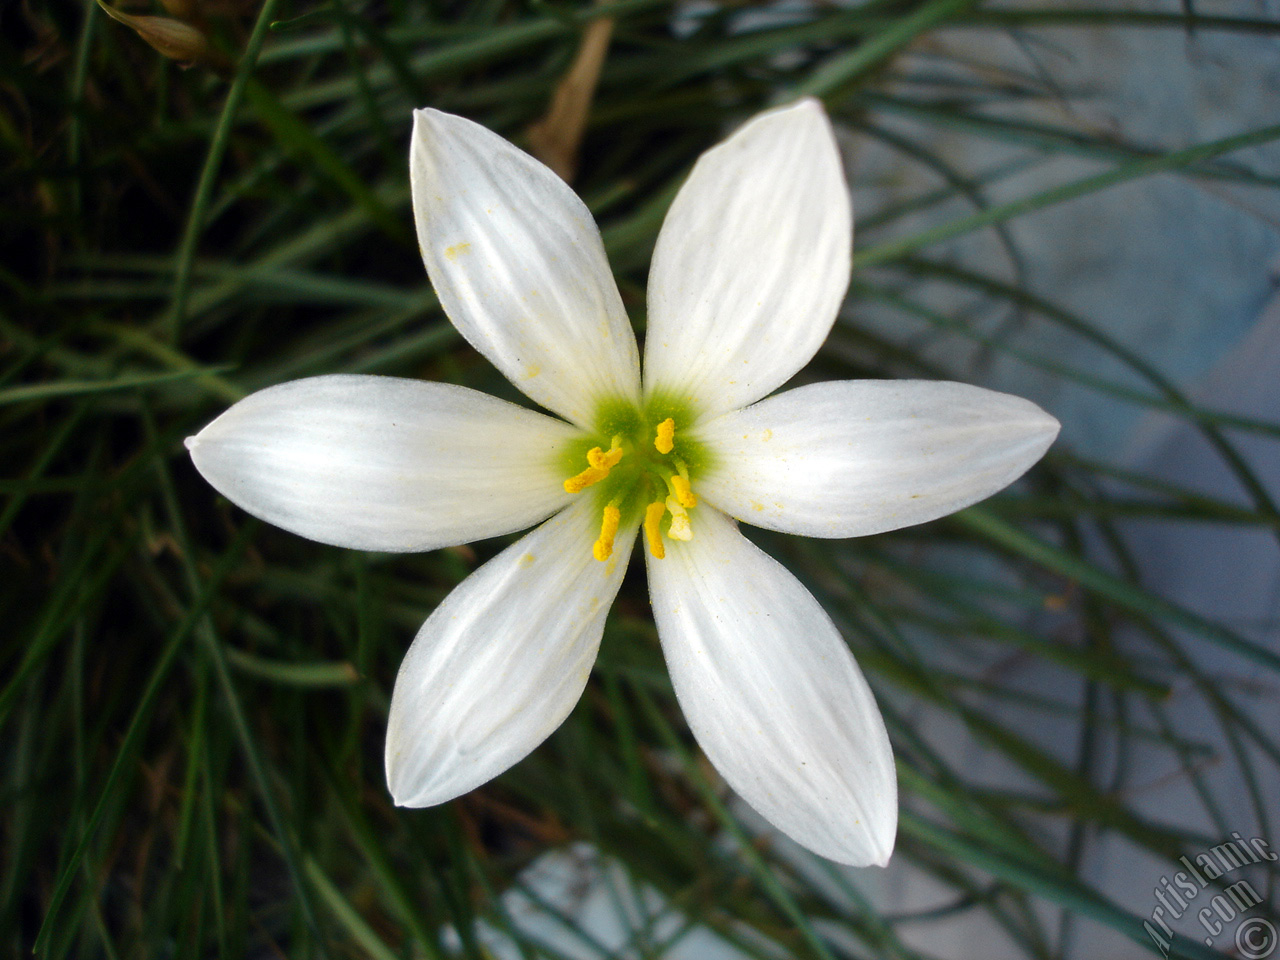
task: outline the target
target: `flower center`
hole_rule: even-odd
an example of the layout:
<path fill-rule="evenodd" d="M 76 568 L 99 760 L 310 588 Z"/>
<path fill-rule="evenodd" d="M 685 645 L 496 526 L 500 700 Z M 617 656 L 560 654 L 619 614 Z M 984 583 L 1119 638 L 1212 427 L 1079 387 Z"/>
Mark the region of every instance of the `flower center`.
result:
<path fill-rule="evenodd" d="M 601 434 L 609 437 L 607 449 L 602 441 L 585 450 L 586 466 L 563 482 L 568 493 L 593 495 L 599 498 L 601 517 L 600 535 L 591 547 L 594 558 L 603 562 L 612 555 L 616 535 L 623 521 L 640 520 L 651 555 L 660 560 L 665 556 L 664 537 L 675 540 L 692 540 L 693 530 L 689 511 L 699 503 L 692 489 L 690 466 L 701 461 L 701 445 L 678 436 L 677 417 L 668 415 L 658 419 L 635 410 L 619 411 L 603 418 Z M 580 448 L 574 466 L 583 464 Z"/>

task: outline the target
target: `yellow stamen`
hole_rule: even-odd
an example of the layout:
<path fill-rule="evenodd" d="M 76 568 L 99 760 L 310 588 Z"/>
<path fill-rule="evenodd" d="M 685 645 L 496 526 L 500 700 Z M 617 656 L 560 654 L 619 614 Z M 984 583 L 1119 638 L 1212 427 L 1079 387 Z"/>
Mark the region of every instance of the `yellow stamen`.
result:
<path fill-rule="evenodd" d="M 587 455 L 589 467 L 578 474 L 564 481 L 563 486 L 566 492 L 575 494 L 607 477 L 612 469 L 621 459 L 623 455 L 620 438 L 615 437 L 608 453 L 599 447 L 592 448 Z"/>
<path fill-rule="evenodd" d="M 604 562 L 612 555 L 615 537 L 620 523 L 620 511 L 618 507 L 611 504 L 604 507 L 600 536 L 593 546 L 593 555 L 597 561 Z"/>
<path fill-rule="evenodd" d="M 649 504 L 646 508 L 643 526 L 646 539 L 652 556 L 656 559 L 663 559 L 665 555 L 665 550 L 660 531 L 660 523 L 666 509 L 664 502 L 658 501 Z"/>
<path fill-rule="evenodd" d="M 664 505 L 672 516 L 667 535 L 670 539 L 685 541 L 691 540 L 693 536 L 688 515 L 684 508 L 675 497 L 668 497 Z"/>
<path fill-rule="evenodd" d="M 661 454 L 668 454 L 674 449 L 674 442 L 675 424 L 673 418 L 668 418 L 657 425 L 657 434 L 654 443 L 656 450 Z"/>
<path fill-rule="evenodd" d="M 607 477 L 609 473 L 609 469 L 591 466 L 584 470 L 579 474 L 565 480 L 563 486 L 566 492 L 575 494 Z"/>
<path fill-rule="evenodd" d="M 671 485 L 676 499 L 681 506 L 688 508 L 696 507 L 698 502 L 696 496 L 692 491 L 688 479 L 680 475 L 676 475 L 671 478 Z"/>
<path fill-rule="evenodd" d="M 588 452 L 588 462 L 592 467 L 609 470 L 619 462 L 623 455 L 619 440 L 615 438 L 613 445 L 607 453 L 597 446 Z"/>

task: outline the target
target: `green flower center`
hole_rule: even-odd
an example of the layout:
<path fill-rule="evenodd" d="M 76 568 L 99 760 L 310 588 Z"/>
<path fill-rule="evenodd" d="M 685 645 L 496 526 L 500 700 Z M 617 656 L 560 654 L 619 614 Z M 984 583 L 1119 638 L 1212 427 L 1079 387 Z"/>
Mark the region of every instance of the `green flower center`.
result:
<path fill-rule="evenodd" d="M 612 555 L 614 539 L 620 526 L 641 521 L 651 554 L 659 560 L 665 556 L 664 539 L 692 540 L 693 528 L 690 512 L 699 503 L 692 487 L 698 471 L 706 468 L 707 454 L 704 446 L 687 435 L 694 418 L 686 405 L 654 397 L 641 408 L 626 402 L 603 403 L 596 417 L 596 430 L 572 445 L 562 466 L 568 476 L 563 485 L 567 492 L 595 497 L 601 516 L 600 535 L 592 547 L 593 556 L 602 563 Z"/>

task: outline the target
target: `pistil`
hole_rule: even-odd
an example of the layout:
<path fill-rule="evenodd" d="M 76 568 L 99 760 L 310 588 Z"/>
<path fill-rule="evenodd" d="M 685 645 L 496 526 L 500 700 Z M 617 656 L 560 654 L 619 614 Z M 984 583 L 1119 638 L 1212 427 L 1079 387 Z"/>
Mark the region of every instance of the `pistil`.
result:
<path fill-rule="evenodd" d="M 693 535 L 689 517 L 684 507 L 674 496 L 666 498 L 665 507 L 671 515 L 671 520 L 668 528 L 667 535 L 670 539 L 684 541 L 692 540 Z"/>

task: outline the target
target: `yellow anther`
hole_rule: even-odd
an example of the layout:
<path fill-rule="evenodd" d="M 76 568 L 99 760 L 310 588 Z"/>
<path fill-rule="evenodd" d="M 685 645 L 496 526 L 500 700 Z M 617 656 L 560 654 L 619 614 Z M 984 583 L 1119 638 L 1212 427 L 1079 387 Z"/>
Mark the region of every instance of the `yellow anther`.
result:
<path fill-rule="evenodd" d="M 656 437 L 654 443 L 656 450 L 661 454 L 670 454 L 674 447 L 675 424 L 673 418 L 668 418 L 657 425 Z"/>
<path fill-rule="evenodd" d="M 595 447 L 588 452 L 588 461 L 591 466 L 600 469 L 609 470 L 619 462 L 623 455 L 623 451 L 619 445 L 612 447 L 607 453 L 601 447 Z"/>
<path fill-rule="evenodd" d="M 563 486 L 566 492 L 575 494 L 607 477 L 610 469 L 599 467 L 591 466 L 574 476 L 565 480 Z"/>
<path fill-rule="evenodd" d="M 688 479 L 680 475 L 676 475 L 671 478 L 671 485 L 676 499 L 681 506 L 688 508 L 696 507 L 698 502 L 696 496 L 692 491 Z"/>
<path fill-rule="evenodd" d="M 693 535 L 688 514 L 675 497 L 668 497 L 665 503 L 666 508 L 671 514 L 671 520 L 667 534 L 670 539 L 684 541 L 692 540 Z"/>
<path fill-rule="evenodd" d="M 604 508 L 600 536 L 593 546 L 593 555 L 596 560 L 604 562 L 612 555 L 615 537 L 620 523 L 620 511 L 618 507 L 613 505 L 608 505 Z"/>
<path fill-rule="evenodd" d="M 563 486 L 567 493 L 579 493 L 584 489 L 606 478 L 612 468 L 622 459 L 623 453 L 620 438 L 615 437 L 608 453 L 599 447 L 592 448 L 587 455 L 589 467 L 578 474 L 564 481 Z"/>
<path fill-rule="evenodd" d="M 646 539 L 652 556 L 656 559 L 663 559 L 665 555 L 665 550 L 660 531 L 660 523 L 667 508 L 662 501 L 647 504 L 643 526 Z"/>

